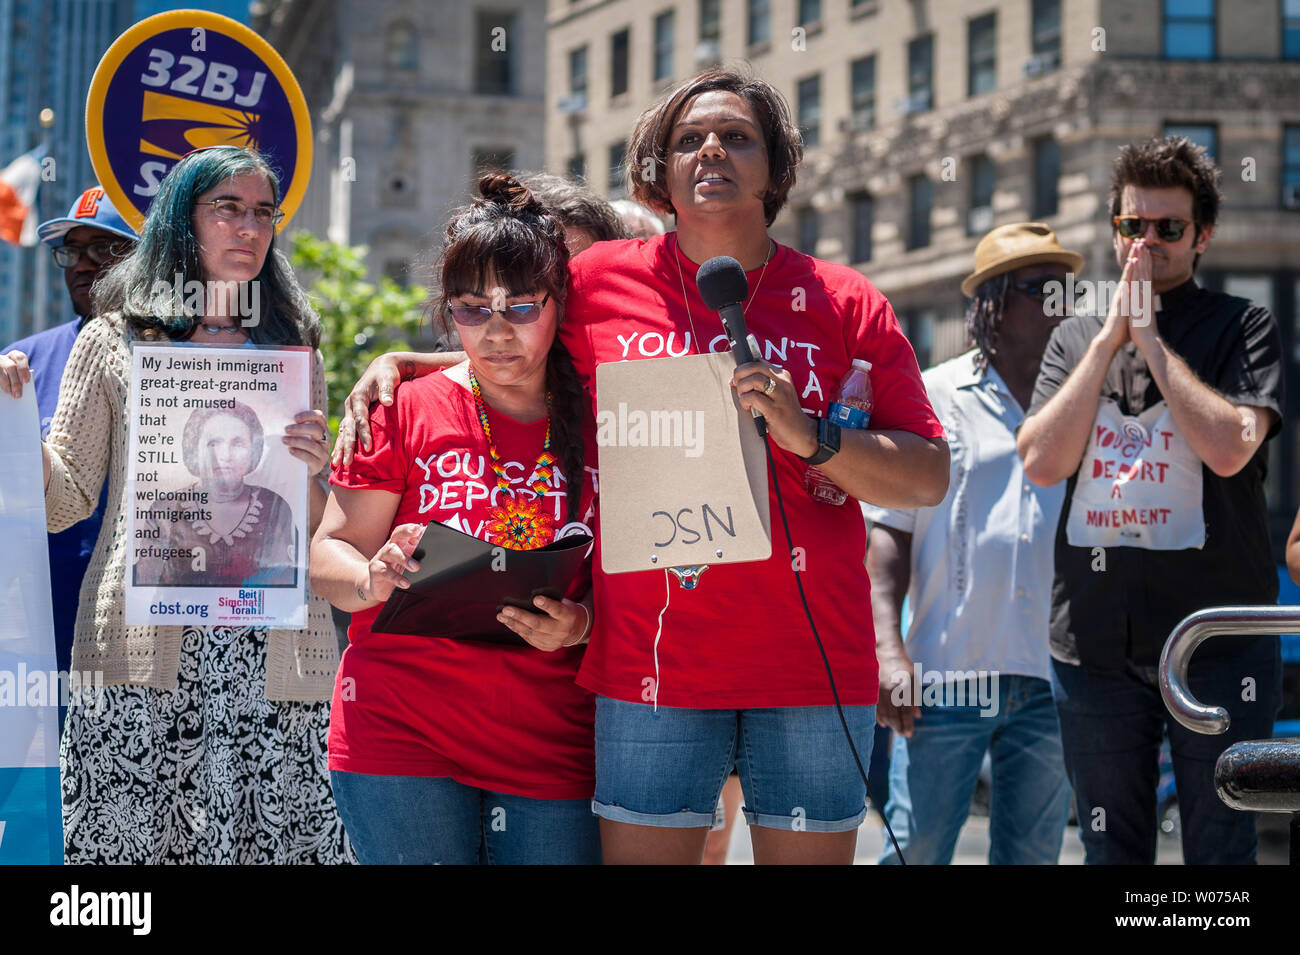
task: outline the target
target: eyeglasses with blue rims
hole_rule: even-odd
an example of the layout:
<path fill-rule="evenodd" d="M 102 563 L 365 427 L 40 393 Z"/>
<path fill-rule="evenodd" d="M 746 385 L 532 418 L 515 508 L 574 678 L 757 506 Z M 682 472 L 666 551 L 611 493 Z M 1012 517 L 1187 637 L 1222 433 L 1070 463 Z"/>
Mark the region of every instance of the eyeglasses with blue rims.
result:
<path fill-rule="evenodd" d="M 131 248 L 131 242 L 124 240 L 102 240 L 85 246 L 65 245 L 51 249 L 54 260 L 60 268 L 68 269 L 77 265 L 83 255 L 95 266 L 103 266 L 124 255 Z"/>
<path fill-rule="evenodd" d="M 1154 224 L 1159 238 L 1164 241 L 1175 242 L 1181 239 L 1187 227 L 1192 224 L 1190 221 L 1178 218 L 1168 217 L 1153 219 L 1130 215 L 1113 216 L 1113 225 L 1122 237 L 1129 239 L 1136 239 L 1146 234 L 1148 225 Z"/>
<path fill-rule="evenodd" d="M 1063 296 L 1069 287 L 1064 277 L 1048 275 L 1011 283 L 1011 288 L 1028 298 L 1041 302 L 1045 301 L 1054 294 Z M 1078 284 L 1073 287 L 1076 302 L 1082 298 L 1085 292 L 1086 284 Z"/>
<path fill-rule="evenodd" d="M 456 324 L 471 327 L 481 326 L 487 322 L 493 314 L 500 312 L 512 325 L 523 325 L 530 324 L 538 320 L 549 298 L 549 293 L 537 302 L 513 304 L 497 310 L 486 306 L 454 305 L 448 303 L 446 307 Z"/>
<path fill-rule="evenodd" d="M 216 199 L 199 202 L 195 205 L 211 206 L 215 216 L 225 220 L 242 222 L 250 210 L 257 225 L 277 226 L 286 218 L 283 210 L 266 206 L 251 206 L 239 200 L 233 199 Z"/>

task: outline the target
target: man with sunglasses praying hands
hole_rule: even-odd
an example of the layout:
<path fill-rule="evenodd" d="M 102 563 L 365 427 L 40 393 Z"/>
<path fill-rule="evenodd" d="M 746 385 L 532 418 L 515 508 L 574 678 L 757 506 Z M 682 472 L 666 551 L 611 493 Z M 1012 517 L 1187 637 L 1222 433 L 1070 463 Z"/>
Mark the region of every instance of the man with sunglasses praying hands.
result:
<path fill-rule="evenodd" d="M 1168 734 L 1179 801 L 1186 864 L 1250 864 L 1256 856 L 1255 818 L 1224 806 L 1216 794 L 1212 773 L 1219 754 L 1237 740 L 1269 737 L 1280 698 L 1281 669 L 1278 637 L 1219 636 L 1202 646 L 1190 662 L 1189 685 L 1198 698 L 1227 708 L 1232 724 L 1223 735 L 1203 736 L 1183 728 L 1165 710 L 1155 675 L 1161 650 L 1175 624 L 1193 611 L 1224 604 L 1275 604 L 1279 586 L 1269 547 L 1264 490 L 1267 439 L 1280 431 L 1283 392 L 1281 341 L 1275 319 L 1266 307 L 1198 286 L 1193 269 L 1211 241 L 1220 203 L 1219 171 L 1202 148 L 1179 136 L 1123 147 L 1113 169 L 1110 197 L 1114 247 L 1123 276 L 1104 316 L 1079 314 L 1062 322 L 1050 338 L 1017 445 L 1028 479 L 1041 487 L 1067 481 L 1056 541 L 1051 633 L 1052 675 L 1068 774 L 1075 790 L 1082 839 L 1089 864 L 1150 864 L 1155 861 L 1157 760 L 1162 731 Z"/>
<path fill-rule="evenodd" d="M 81 193 L 65 217 L 50 220 L 37 227 L 40 240 L 50 247 L 56 265 L 64 271 L 65 283 L 77 318 L 22 339 L 2 351 L 17 361 L 14 374 L 33 380 L 43 439 L 47 437 L 57 404 L 61 379 L 77 336 L 92 315 L 91 288 L 99 276 L 133 249 L 138 235 L 116 211 L 100 186 L 94 186 Z M 74 526 L 48 536 L 55 630 L 56 657 L 59 671 L 68 671 L 80 589 L 102 522 L 107 484 L 92 515 Z M 66 708 L 60 707 L 60 720 Z"/>

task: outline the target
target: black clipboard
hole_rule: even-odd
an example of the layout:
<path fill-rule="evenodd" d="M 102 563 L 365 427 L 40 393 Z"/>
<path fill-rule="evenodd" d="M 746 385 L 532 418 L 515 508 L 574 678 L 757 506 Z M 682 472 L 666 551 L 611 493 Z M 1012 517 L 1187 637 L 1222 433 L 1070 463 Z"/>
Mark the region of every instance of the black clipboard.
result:
<path fill-rule="evenodd" d="M 503 548 L 436 522 L 428 524 L 412 556 L 421 563 L 420 571 L 404 573 L 412 587 L 394 591 L 370 627 L 372 632 L 473 640 L 525 646 L 529 645 L 495 618 L 506 605 L 541 614 L 531 601 L 538 595 L 560 600 L 579 573 L 591 549 L 593 538 L 585 534 L 564 537 L 534 551 Z"/>

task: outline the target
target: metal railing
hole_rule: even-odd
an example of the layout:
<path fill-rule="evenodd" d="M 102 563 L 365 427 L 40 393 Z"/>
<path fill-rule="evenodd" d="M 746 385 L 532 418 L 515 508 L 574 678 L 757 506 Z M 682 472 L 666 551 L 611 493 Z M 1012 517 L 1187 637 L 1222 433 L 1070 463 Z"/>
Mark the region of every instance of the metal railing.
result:
<path fill-rule="evenodd" d="M 1159 684 L 1164 703 L 1176 720 L 1187 729 L 1207 735 L 1223 734 L 1229 728 L 1230 716 L 1223 707 L 1201 704 L 1191 693 L 1187 686 L 1188 665 L 1193 654 L 1202 642 L 1215 635 L 1275 635 L 1300 632 L 1300 606 L 1225 606 L 1198 611 L 1184 618 L 1175 628 L 1164 646 L 1159 663 Z"/>

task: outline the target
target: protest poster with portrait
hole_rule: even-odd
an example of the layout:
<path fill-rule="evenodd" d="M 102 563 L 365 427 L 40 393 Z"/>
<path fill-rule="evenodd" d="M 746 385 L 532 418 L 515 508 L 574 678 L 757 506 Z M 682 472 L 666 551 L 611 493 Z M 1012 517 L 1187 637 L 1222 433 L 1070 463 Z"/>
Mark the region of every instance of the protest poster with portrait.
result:
<path fill-rule="evenodd" d="M 294 629 L 305 627 L 308 497 L 309 478 L 304 463 L 293 456 L 280 439 L 296 414 L 310 408 L 311 349 L 304 347 L 237 347 L 138 343 L 133 347 L 127 489 L 129 555 L 126 594 L 127 625 L 269 626 Z"/>

